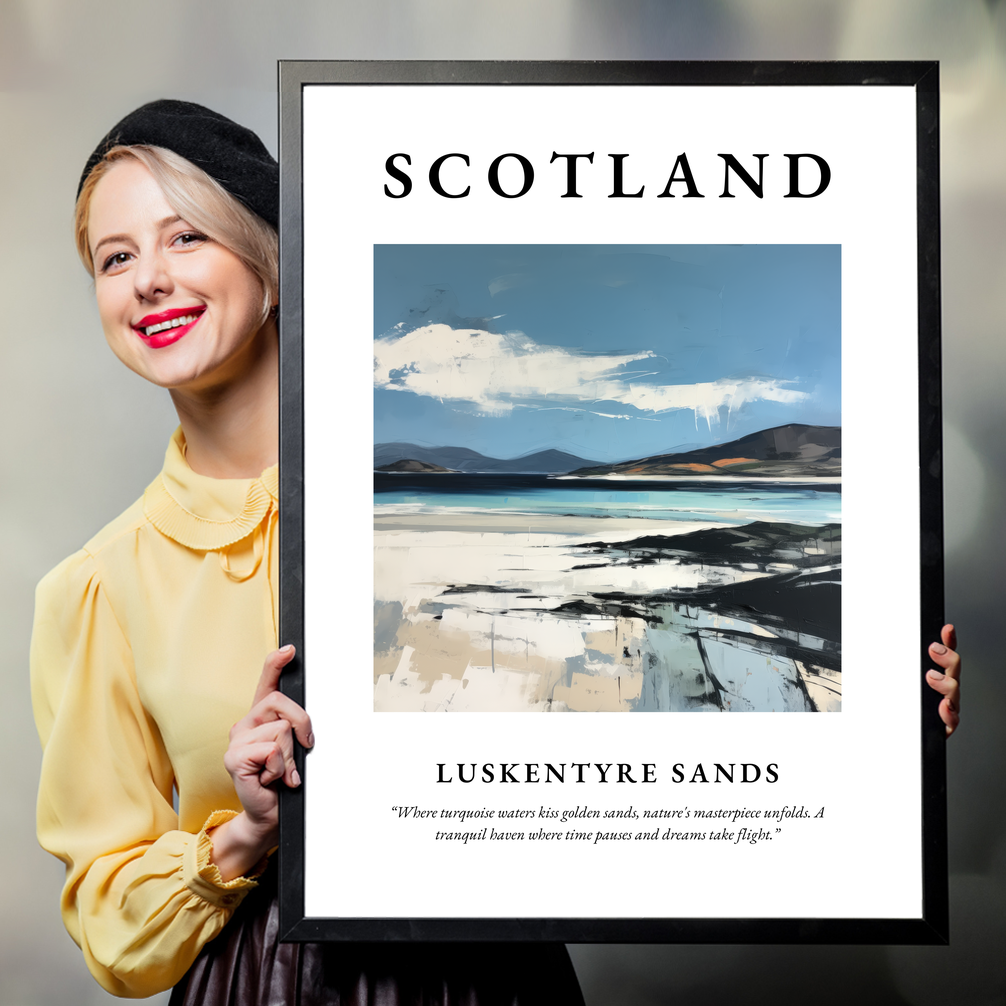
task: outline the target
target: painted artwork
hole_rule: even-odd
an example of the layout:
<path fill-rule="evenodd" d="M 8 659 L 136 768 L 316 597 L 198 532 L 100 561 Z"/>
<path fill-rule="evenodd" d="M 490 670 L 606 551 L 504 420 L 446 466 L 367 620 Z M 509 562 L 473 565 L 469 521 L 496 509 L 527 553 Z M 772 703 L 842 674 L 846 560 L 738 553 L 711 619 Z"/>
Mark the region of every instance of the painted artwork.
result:
<path fill-rule="evenodd" d="M 836 245 L 659 246 L 509 245 L 377 245 L 374 250 L 374 708 L 378 711 L 746 711 L 833 712 L 841 709 L 841 248 Z"/>

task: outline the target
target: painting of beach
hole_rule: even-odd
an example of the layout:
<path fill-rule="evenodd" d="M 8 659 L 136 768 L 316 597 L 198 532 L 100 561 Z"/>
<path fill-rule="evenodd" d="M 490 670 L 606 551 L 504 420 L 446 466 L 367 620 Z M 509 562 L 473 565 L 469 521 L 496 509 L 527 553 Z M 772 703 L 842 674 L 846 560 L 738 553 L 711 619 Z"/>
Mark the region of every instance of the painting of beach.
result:
<path fill-rule="evenodd" d="M 840 247 L 825 245 L 787 246 L 379 245 L 374 250 L 374 709 L 383 712 L 740 712 L 835 712 L 841 709 L 841 528 Z"/>

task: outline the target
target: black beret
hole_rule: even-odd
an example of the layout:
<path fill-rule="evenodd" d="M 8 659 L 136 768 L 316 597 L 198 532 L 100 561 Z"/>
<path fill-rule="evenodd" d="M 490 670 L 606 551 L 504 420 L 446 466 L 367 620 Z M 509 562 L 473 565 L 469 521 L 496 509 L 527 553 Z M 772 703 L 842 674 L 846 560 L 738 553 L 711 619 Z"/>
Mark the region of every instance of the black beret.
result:
<path fill-rule="evenodd" d="M 279 211 L 279 166 L 255 133 L 228 118 L 198 104 L 174 99 L 161 99 L 144 105 L 127 115 L 109 131 L 89 158 L 80 179 L 78 196 L 89 173 L 113 146 L 147 145 L 167 148 L 198 166 L 247 207 L 274 227 L 278 227 Z"/>

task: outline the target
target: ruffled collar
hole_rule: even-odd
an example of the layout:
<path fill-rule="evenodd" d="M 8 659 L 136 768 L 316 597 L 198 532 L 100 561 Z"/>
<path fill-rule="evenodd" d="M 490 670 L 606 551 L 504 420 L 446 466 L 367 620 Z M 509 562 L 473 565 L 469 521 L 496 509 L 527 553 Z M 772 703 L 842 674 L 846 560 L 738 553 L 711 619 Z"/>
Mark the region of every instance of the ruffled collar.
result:
<path fill-rule="evenodd" d="M 226 548 L 251 534 L 260 524 L 271 508 L 276 509 L 278 502 L 278 465 L 267 468 L 258 479 L 215 479 L 195 473 L 186 462 L 184 438 L 180 426 L 171 437 L 162 471 L 144 492 L 143 505 L 145 515 L 159 531 L 186 547 L 201 551 L 213 551 Z"/>

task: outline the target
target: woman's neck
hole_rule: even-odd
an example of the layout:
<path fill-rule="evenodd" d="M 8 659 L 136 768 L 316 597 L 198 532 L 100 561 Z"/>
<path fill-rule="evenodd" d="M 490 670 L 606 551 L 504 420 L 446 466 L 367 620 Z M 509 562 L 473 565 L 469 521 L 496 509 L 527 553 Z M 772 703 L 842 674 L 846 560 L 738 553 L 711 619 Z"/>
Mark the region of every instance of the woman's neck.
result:
<path fill-rule="evenodd" d="M 275 325 L 271 320 L 255 337 L 236 361 L 233 373 L 206 387 L 195 390 L 189 388 L 169 390 L 186 440 L 186 459 L 192 470 L 202 475 L 222 479 L 255 478 L 278 461 L 278 393 L 279 363 L 278 340 Z"/>

